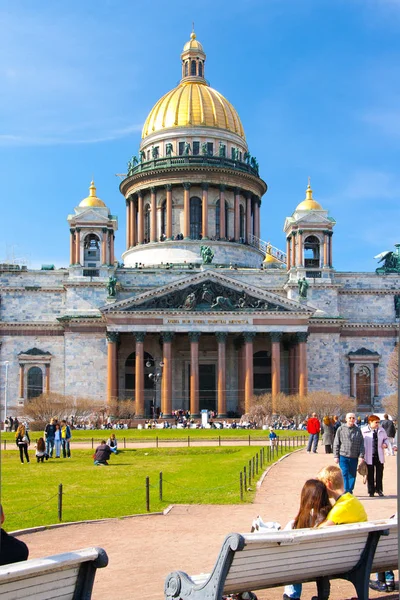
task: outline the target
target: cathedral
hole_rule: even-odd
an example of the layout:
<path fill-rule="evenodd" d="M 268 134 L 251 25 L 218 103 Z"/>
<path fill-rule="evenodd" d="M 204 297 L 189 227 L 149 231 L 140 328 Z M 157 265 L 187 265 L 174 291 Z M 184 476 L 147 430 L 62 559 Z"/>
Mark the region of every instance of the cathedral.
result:
<path fill-rule="evenodd" d="M 154 104 L 144 124 L 138 156 L 132 156 L 120 185 L 126 212 L 126 248 L 121 258 L 114 255 L 114 241 L 118 231 L 118 218 L 111 213 L 92 180 L 88 194 L 67 218 L 69 229 L 70 265 L 63 269 L 44 264 L 41 270 L 29 270 L 24 265 L 0 264 L 0 375 L 6 403 L 1 398 L 1 414 L 24 415 L 24 405 L 39 394 L 52 392 L 106 403 L 134 399 L 137 419 L 160 414 L 167 419 L 175 409 L 185 409 L 195 417 L 205 408 L 223 417 L 246 413 L 253 396 L 269 392 L 275 397 L 281 392 L 289 394 L 320 390 L 351 395 L 357 412 L 380 411 L 382 398 L 394 392 L 387 379 L 388 359 L 398 340 L 395 304 L 400 291 L 399 274 L 339 272 L 334 269 L 334 218 L 314 197 L 310 182 L 283 223 L 282 250 L 263 240 L 259 214 L 267 198 L 267 183 L 260 178 L 258 160 L 250 154 L 241 120 L 233 105 L 206 80 L 206 53 L 193 31 L 180 56 L 181 81 Z"/>

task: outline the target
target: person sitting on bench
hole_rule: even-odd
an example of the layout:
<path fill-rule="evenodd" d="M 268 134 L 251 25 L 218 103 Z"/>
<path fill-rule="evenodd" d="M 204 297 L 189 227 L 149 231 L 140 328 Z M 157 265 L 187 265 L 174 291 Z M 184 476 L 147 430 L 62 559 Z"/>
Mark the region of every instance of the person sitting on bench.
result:
<path fill-rule="evenodd" d="M 28 560 L 29 552 L 27 545 L 23 542 L 5 532 L 1 526 L 0 551 L 0 565 L 6 565 L 8 564 Z M 2 526 L 5 518 L 2 505 L 0 505 L 0 521 Z"/>

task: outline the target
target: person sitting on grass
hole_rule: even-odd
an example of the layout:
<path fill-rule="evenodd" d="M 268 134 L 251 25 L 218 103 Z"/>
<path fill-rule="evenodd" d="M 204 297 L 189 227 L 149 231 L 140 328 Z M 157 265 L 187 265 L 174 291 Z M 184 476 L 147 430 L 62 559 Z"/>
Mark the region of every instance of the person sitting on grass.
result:
<path fill-rule="evenodd" d="M 102 440 L 100 445 L 96 449 L 94 456 L 93 455 L 94 461 L 94 465 L 99 466 L 108 466 L 108 461 L 112 452 L 111 448 L 107 445 L 105 440 Z"/>
<path fill-rule="evenodd" d="M 28 560 L 29 552 L 27 545 L 22 541 L 5 532 L 1 526 L 0 549 L 0 565 L 6 565 L 8 564 Z M 0 503 L 0 524 L 3 525 L 5 518 L 2 506 Z"/>
<path fill-rule="evenodd" d="M 118 453 L 117 446 L 117 442 L 116 438 L 115 433 L 111 433 L 109 438 L 106 443 L 110 448 L 112 452 L 116 454 Z"/>
<path fill-rule="evenodd" d="M 37 441 L 36 446 L 35 444 L 36 453 L 35 451 L 36 458 L 38 463 L 41 462 L 43 463 L 45 458 L 48 459 L 48 457 L 46 454 L 46 445 L 43 437 L 40 437 Z"/>

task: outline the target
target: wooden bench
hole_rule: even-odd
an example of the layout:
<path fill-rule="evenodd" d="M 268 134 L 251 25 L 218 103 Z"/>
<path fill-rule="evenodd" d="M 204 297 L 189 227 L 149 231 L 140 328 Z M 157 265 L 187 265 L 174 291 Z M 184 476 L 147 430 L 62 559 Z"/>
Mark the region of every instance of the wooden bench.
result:
<path fill-rule="evenodd" d="M 327 576 L 332 579 L 341 578 L 353 583 L 359 600 L 367 600 L 369 596 L 368 586 L 370 573 L 392 569 L 397 569 L 398 551 L 398 528 L 397 519 L 390 519 L 362 523 L 335 526 L 318 529 L 305 529 L 244 534 L 233 533 L 226 537 L 213 570 L 211 574 L 190 577 L 184 572 L 176 571 L 169 574 L 165 582 L 165 600 L 220 600 L 223 594 L 237 593 L 312 581 L 321 576 Z"/>
<path fill-rule="evenodd" d="M 84 549 L 38 559 L 33 559 L 8 565 L 0 566 L 0 596 L 2 600 L 18 600 L 22 599 L 39 600 L 87 600 L 91 598 L 96 569 L 106 567 L 108 563 L 108 556 L 102 548 L 91 547 Z"/>

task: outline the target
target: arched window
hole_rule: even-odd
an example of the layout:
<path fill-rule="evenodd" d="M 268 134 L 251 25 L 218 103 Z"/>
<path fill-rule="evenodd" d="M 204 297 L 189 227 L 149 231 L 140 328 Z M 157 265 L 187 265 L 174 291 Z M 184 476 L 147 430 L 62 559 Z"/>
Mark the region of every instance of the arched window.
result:
<path fill-rule="evenodd" d="M 190 238 L 196 240 L 201 239 L 202 225 L 202 202 L 200 198 L 196 197 L 192 197 L 190 200 Z"/>
<path fill-rule="evenodd" d="M 166 200 L 164 200 L 161 205 L 161 236 L 166 235 Z"/>
<path fill-rule="evenodd" d="M 245 236 L 244 221 L 245 223 L 244 214 L 244 209 L 242 205 L 240 205 L 239 210 L 239 230 L 240 228 L 239 235 L 239 236 L 242 242 L 243 241 Z"/>
<path fill-rule="evenodd" d="M 42 370 L 38 367 L 31 367 L 28 372 L 27 377 L 27 395 L 28 399 L 32 399 L 39 396 L 43 393 L 43 375 Z"/>
<path fill-rule="evenodd" d="M 320 240 L 315 235 L 311 235 L 304 239 L 304 264 L 306 268 L 320 267 Z"/>
<path fill-rule="evenodd" d="M 253 356 L 254 387 L 254 394 L 259 395 L 264 394 L 271 391 L 271 354 L 267 351 L 258 351 Z"/>
<path fill-rule="evenodd" d="M 199 65 L 199 76 L 202 77 L 203 75 L 203 64 L 200 60 Z"/>
<path fill-rule="evenodd" d="M 84 266 L 89 267 L 95 267 L 99 266 L 100 258 L 100 241 L 98 236 L 94 234 L 90 234 L 85 237 L 84 242 Z"/>
<path fill-rule="evenodd" d="M 216 220 L 215 224 L 216 236 L 217 239 L 220 238 L 220 200 L 218 199 L 216 203 Z M 228 225 L 229 227 L 228 218 L 229 211 L 228 209 L 228 205 L 226 201 L 225 202 L 225 237 L 228 237 Z"/>
<path fill-rule="evenodd" d="M 125 393 L 124 395 L 125 399 L 131 399 L 135 397 L 135 386 L 136 356 L 135 352 L 132 352 L 127 358 L 125 362 Z M 154 386 L 154 380 L 148 376 L 154 371 L 154 359 L 148 352 L 144 352 L 144 390 L 152 390 Z M 150 362 L 150 367 L 146 366 Z"/>
<path fill-rule="evenodd" d="M 146 204 L 144 212 L 144 240 L 147 244 L 150 240 L 150 205 Z"/>
<path fill-rule="evenodd" d="M 185 62 L 184 71 L 185 77 L 189 76 L 188 75 L 188 61 Z"/>
<path fill-rule="evenodd" d="M 196 76 L 196 62 L 197 61 L 193 60 L 191 62 L 191 73 L 190 71 L 191 76 Z"/>

